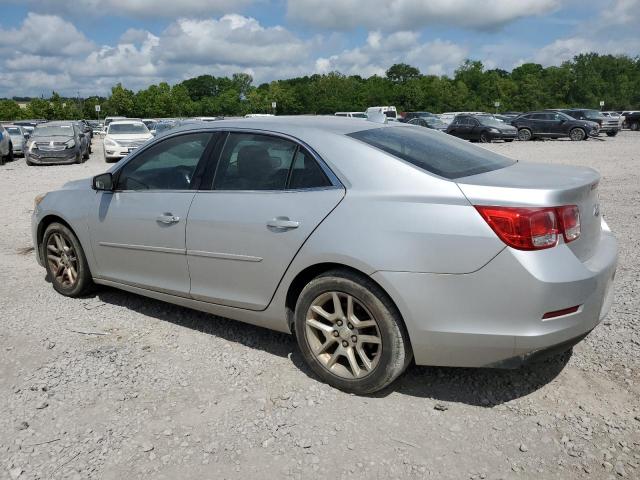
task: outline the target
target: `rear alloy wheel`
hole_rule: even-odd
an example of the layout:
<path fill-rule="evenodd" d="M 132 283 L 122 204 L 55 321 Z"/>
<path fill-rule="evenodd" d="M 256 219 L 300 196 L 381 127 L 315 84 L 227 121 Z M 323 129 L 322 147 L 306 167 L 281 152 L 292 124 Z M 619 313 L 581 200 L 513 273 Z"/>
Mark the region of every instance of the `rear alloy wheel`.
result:
<path fill-rule="evenodd" d="M 491 142 L 491 138 L 489 136 L 486 132 L 482 132 L 480 135 L 480 142 L 483 143 L 489 143 Z"/>
<path fill-rule="evenodd" d="M 581 128 L 575 128 L 570 131 L 570 139 L 573 141 L 581 141 L 585 139 L 586 135 L 585 131 Z"/>
<path fill-rule="evenodd" d="M 532 131 L 527 128 L 523 128 L 518 131 L 518 137 L 520 141 L 528 141 L 532 139 Z"/>
<path fill-rule="evenodd" d="M 53 223 L 47 227 L 43 239 L 42 247 L 45 266 L 50 279 L 55 290 L 63 295 L 71 297 L 77 297 L 86 293 L 93 284 L 84 252 L 77 238 L 69 228 L 59 223 Z"/>
<path fill-rule="evenodd" d="M 327 383 L 342 390 L 359 394 L 373 393 L 385 387 L 395 380 L 405 369 L 412 357 L 408 336 L 396 308 L 381 289 L 368 278 L 346 271 L 332 271 L 314 279 L 303 289 L 297 302 L 295 314 L 295 332 L 304 359 L 317 375 Z"/>

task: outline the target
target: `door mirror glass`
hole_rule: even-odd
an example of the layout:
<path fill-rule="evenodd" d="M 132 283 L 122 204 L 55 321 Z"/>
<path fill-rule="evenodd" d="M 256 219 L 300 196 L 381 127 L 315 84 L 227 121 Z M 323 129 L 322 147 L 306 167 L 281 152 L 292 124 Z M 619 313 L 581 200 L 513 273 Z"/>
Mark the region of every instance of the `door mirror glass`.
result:
<path fill-rule="evenodd" d="M 113 178 L 112 173 L 108 173 L 110 172 L 98 175 L 93 178 L 92 185 L 92 189 L 99 191 L 113 191 Z"/>

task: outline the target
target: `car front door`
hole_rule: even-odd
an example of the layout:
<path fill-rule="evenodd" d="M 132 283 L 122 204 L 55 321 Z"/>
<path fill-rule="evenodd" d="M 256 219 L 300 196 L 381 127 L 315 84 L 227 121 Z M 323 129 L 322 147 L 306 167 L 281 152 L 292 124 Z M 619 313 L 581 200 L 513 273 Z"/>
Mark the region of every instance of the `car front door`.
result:
<path fill-rule="evenodd" d="M 196 195 L 190 210 L 187 225 L 187 256 L 191 281 L 191 296 L 196 299 L 219 304 L 259 311 L 267 307 L 281 279 L 293 258 L 311 233 L 343 198 L 345 191 L 317 158 L 304 147 L 292 140 L 266 134 L 230 132 L 221 148 L 214 179 L 209 190 L 201 189 Z"/>
<path fill-rule="evenodd" d="M 98 192 L 94 217 L 90 223 L 91 240 L 100 278 L 112 281 L 177 295 L 189 296 L 190 282 L 186 257 L 185 230 L 188 212 L 199 182 L 199 174 L 208 146 L 214 142 L 214 134 L 210 132 L 199 132 L 172 136 L 145 149 L 135 156 L 114 174 L 115 188 L 114 192 Z"/>
<path fill-rule="evenodd" d="M 557 137 L 561 136 L 565 134 L 565 126 L 567 119 L 563 114 L 559 113 L 552 113 L 548 114 L 550 118 L 549 123 L 549 131 L 553 136 Z"/>

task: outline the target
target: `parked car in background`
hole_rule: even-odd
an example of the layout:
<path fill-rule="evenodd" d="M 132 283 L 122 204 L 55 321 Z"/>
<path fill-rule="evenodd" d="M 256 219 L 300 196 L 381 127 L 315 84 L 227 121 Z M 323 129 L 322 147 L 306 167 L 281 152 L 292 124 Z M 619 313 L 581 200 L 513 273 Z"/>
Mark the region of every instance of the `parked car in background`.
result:
<path fill-rule="evenodd" d="M 78 121 L 74 122 L 75 126 L 79 133 L 79 137 L 80 141 L 83 159 L 88 159 L 90 155 L 91 151 L 91 137 L 88 132 L 89 128 L 83 121 Z"/>
<path fill-rule="evenodd" d="M 12 161 L 14 157 L 12 141 L 10 135 L 6 130 L 3 125 L 0 124 L 0 165 L 4 165 L 6 161 Z"/>
<path fill-rule="evenodd" d="M 488 115 L 457 115 L 447 127 L 445 131 L 449 134 L 465 140 L 478 141 L 484 143 L 488 143 L 494 140 L 502 140 L 510 142 L 517 138 L 517 131 L 514 127 L 492 117 Z"/>
<path fill-rule="evenodd" d="M 519 162 L 441 133 L 400 123 L 382 124 L 327 116 L 240 120 L 190 125 L 153 140 L 107 172 L 37 197 L 31 223 L 37 262 L 45 268 L 53 288 L 63 296 L 79 297 L 97 283 L 283 332 L 295 332 L 302 358 L 316 375 L 334 387 L 360 394 L 372 393 L 392 383 L 410 364 L 468 367 L 513 367 L 549 352 L 568 350 L 592 331 L 606 316 L 612 305 L 618 246 L 601 214 L 598 196 L 599 174 L 591 168 Z"/>
<path fill-rule="evenodd" d="M 408 123 L 411 120 L 415 118 L 438 118 L 436 115 L 430 112 L 424 111 L 418 111 L 416 112 L 403 112 L 402 117 L 403 121 Z"/>
<path fill-rule="evenodd" d="M 438 115 L 438 116 L 442 121 L 448 125 L 450 124 L 457 115 L 482 115 L 487 114 L 484 112 L 445 112 Z"/>
<path fill-rule="evenodd" d="M 109 125 L 111 122 L 119 120 L 125 120 L 126 118 L 127 117 L 117 116 L 109 116 L 104 119 L 104 128 L 106 129 Z"/>
<path fill-rule="evenodd" d="M 621 114 L 624 116 L 624 125 L 628 128 L 633 131 L 640 131 L 640 111 L 626 111 Z"/>
<path fill-rule="evenodd" d="M 86 151 L 83 151 L 81 132 L 77 127 L 75 122 L 67 121 L 55 121 L 39 124 L 36 126 L 27 143 L 25 157 L 27 165 L 62 164 L 82 163 Z"/>
<path fill-rule="evenodd" d="M 157 136 L 171 129 L 176 127 L 178 125 L 178 121 L 176 120 L 159 120 L 155 125 L 155 136 Z"/>
<path fill-rule="evenodd" d="M 337 112 L 333 114 L 339 117 L 358 118 L 362 118 L 366 119 L 367 117 L 366 113 L 364 112 Z"/>
<path fill-rule="evenodd" d="M 431 116 L 427 117 L 415 117 L 405 123 L 412 125 L 416 125 L 436 130 L 442 131 L 446 131 L 447 125 L 443 122 L 436 116 Z"/>
<path fill-rule="evenodd" d="M 612 137 L 616 136 L 620 128 L 618 120 L 603 115 L 600 111 L 591 109 L 554 109 L 550 111 L 559 111 L 579 120 L 585 120 L 598 123 L 600 132 L 606 133 L 607 136 Z"/>
<path fill-rule="evenodd" d="M 397 110 L 395 106 L 376 106 L 374 107 L 369 107 L 366 111 L 367 118 L 375 114 L 382 114 L 388 118 L 394 119 L 398 118 Z"/>
<path fill-rule="evenodd" d="M 146 125 L 141 120 L 116 120 L 111 122 L 107 128 L 106 134 L 103 141 L 105 161 L 109 163 L 117 161 L 123 158 L 144 144 L 153 137 Z"/>
<path fill-rule="evenodd" d="M 14 155 L 24 156 L 27 141 L 29 134 L 21 126 L 13 124 L 4 125 L 6 131 L 11 139 L 13 150 Z"/>
<path fill-rule="evenodd" d="M 586 140 L 590 137 L 594 137 L 598 135 L 599 127 L 598 123 L 585 120 L 578 120 L 561 112 L 555 111 L 537 111 L 524 114 L 514 119 L 511 124 L 518 129 L 518 138 L 522 141 L 526 141 L 538 138 L 557 138 L 568 137 L 574 141 Z"/>

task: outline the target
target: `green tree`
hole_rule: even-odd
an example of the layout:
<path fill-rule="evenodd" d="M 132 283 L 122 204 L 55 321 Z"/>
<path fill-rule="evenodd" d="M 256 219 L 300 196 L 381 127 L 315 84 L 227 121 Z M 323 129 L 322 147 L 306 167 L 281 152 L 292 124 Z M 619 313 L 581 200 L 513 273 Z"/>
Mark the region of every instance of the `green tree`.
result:
<path fill-rule="evenodd" d="M 409 65 L 404 63 L 392 65 L 385 73 L 387 79 L 395 83 L 404 83 L 410 80 L 419 78 L 421 74 L 418 68 Z"/>

